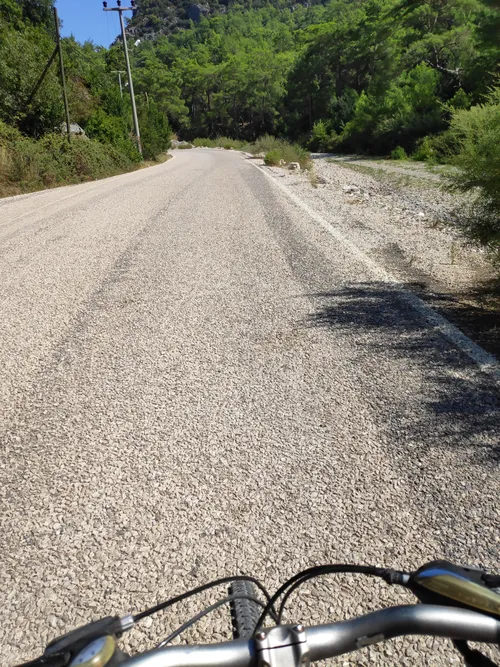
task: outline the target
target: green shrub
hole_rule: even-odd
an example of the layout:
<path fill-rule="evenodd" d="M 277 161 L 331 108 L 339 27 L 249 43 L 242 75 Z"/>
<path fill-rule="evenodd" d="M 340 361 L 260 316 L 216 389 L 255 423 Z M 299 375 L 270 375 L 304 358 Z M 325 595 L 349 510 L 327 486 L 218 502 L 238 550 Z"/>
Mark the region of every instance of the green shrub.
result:
<path fill-rule="evenodd" d="M 334 130 L 330 129 L 324 121 L 320 120 L 314 124 L 310 138 L 306 142 L 310 150 L 320 152 L 330 152 L 335 150 L 339 139 L 337 134 Z"/>
<path fill-rule="evenodd" d="M 416 147 L 414 151 L 410 156 L 412 160 L 420 161 L 435 162 L 435 150 L 432 144 L 431 137 L 425 137 L 417 141 Z"/>
<path fill-rule="evenodd" d="M 459 88 L 454 95 L 448 102 L 447 105 L 449 108 L 457 110 L 462 109 L 469 109 L 471 106 L 472 95 L 467 93 L 461 88 Z"/>
<path fill-rule="evenodd" d="M 225 148 L 223 149 L 229 150 L 233 149 L 234 150 L 240 150 L 244 146 L 244 142 L 226 137 L 220 137 L 215 140 L 215 146 Z"/>
<path fill-rule="evenodd" d="M 266 161 L 268 159 L 273 160 L 272 164 L 278 165 L 282 159 L 285 163 L 298 162 L 303 170 L 310 168 L 310 156 L 309 152 L 297 144 L 292 144 L 284 140 L 274 138 L 267 135 L 258 139 L 254 144 L 249 147 L 250 151 L 254 154 L 265 154 L 264 160 L 266 164 L 271 164 Z"/>
<path fill-rule="evenodd" d="M 285 163 L 298 162 L 304 170 L 310 166 L 310 154 L 298 144 L 292 144 L 284 140 L 268 135 L 264 135 L 258 139 L 252 144 L 226 137 L 219 137 L 215 139 L 197 138 L 193 140 L 193 145 L 197 147 L 216 147 L 223 148 L 227 150 L 245 150 L 255 155 L 262 154 L 265 156 L 265 163 L 271 165 L 278 165 L 282 159 Z M 183 147 L 179 145 L 178 148 Z"/>
<path fill-rule="evenodd" d="M 403 147 L 399 146 L 392 150 L 390 154 L 390 158 L 393 160 L 404 160 L 408 157 Z"/>
<path fill-rule="evenodd" d="M 206 138 L 195 138 L 192 143 L 196 147 L 214 147 L 214 142 L 212 139 Z"/>
<path fill-rule="evenodd" d="M 453 130 L 445 130 L 447 131 L 431 137 L 431 145 L 435 153 L 435 161 L 438 163 L 448 163 L 453 161 L 454 157 L 460 150 L 457 135 Z"/>
<path fill-rule="evenodd" d="M 437 135 L 424 137 L 417 142 L 415 150 L 411 155 L 411 159 L 428 162 L 432 164 L 443 164 L 452 161 L 458 150 L 457 136 L 454 132 L 448 130 Z"/>
<path fill-rule="evenodd" d="M 282 158 L 287 164 L 293 162 L 298 162 L 303 169 L 310 167 L 310 153 L 297 144 L 290 144 L 283 141 L 279 150 Z"/>
<path fill-rule="evenodd" d="M 37 141 L 26 137 L 17 131 L 8 127 L 0 121 L 0 195 L 13 194 L 17 192 L 26 192 L 69 183 L 76 183 L 110 176 L 132 170 L 141 157 L 137 152 L 135 161 L 109 144 L 104 145 L 99 142 L 73 136 L 70 144 L 67 138 L 59 134 L 49 134 Z"/>
<path fill-rule="evenodd" d="M 322 120 L 320 120 L 314 124 L 309 142 L 309 148 L 314 151 L 323 152 L 327 151 L 329 149 L 327 147 L 329 143 L 329 135 L 326 123 Z"/>
<path fill-rule="evenodd" d="M 264 161 L 267 166 L 279 166 L 280 162 L 282 159 L 280 151 L 275 149 L 266 153 L 265 158 L 264 156 Z"/>
<path fill-rule="evenodd" d="M 500 87 L 496 87 L 490 94 L 485 104 L 476 105 L 467 110 L 455 110 L 451 120 L 451 130 L 454 134 L 458 145 L 458 153 L 454 160 L 457 170 L 448 176 L 452 188 L 464 192 L 470 192 L 475 195 L 465 222 L 465 232 L 471 240 L 494 250 L 500 258 Z"/>
<path fill-rule="evenodd" d="M 198 138 L 194 139 L 193 144 L 196 147 L 207 147 L 212 148 L 216 147 L 223 148 L 227 150 L 241 150 L 247 146 L 246 142 L 239 140 L 232 139 L 228 137 L 219 137 L 215 139 L 203 138 Z"/>
<path fill-rule="evenodd" d="M 280 149 L 282 141 L 270 135 L 264 135 L 256 140 L 250 147 L 250 152 L 255 155 L 260 154 L 265 154 L 271 151 Z"/>
<path fill-rule="evenodd" d="M 146 160 L 154 160 L 161 154 L 166 152 L 170 146 L 171 142 L 171 129 L 169 125 L 167 117 L 159 108 L 154 100 L 150 100 L 148 104 L 142 104 L 138 109 L 141 132 L 143 155 Z"/>
<path fill-rule="evenodd" d="M 97 109 L 89 118 L 86 124 L 86 133 L 88 137 L 104 144 L 112 145 L 122 153 L 128 156 L 133 161 L 137 161 L 141 159 L 136 146 L 130 137 L 130 133 L 127 123 L 124 118 L 116 116 L 111 116 L 101 109 Z"/>

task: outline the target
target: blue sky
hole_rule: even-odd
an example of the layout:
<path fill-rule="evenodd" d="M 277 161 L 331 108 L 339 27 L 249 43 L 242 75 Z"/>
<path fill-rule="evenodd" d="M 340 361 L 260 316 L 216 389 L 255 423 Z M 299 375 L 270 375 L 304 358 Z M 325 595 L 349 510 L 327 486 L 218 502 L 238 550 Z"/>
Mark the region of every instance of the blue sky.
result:
<path fill-rule="evenodd" d="M 60 18 L 63 23 L 62 33 L 64 37 L 73 34 L 78 41 L 83 42 L 90 39 L 98 45 L 109 46 L 114 40 L 120 30 L 117 12 L 103 12 L 102 0 L 57 0 L 56 4 Z M 114 0 L 107 0 L 110 7 L 116 4 Z M 132 16 L 128 13 L 123 16 Z"/>

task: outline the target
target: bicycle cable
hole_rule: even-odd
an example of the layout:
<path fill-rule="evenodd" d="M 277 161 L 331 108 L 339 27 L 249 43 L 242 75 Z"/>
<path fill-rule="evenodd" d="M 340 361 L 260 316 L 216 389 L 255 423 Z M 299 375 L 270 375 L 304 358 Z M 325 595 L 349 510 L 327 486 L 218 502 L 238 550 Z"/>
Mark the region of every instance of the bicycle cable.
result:
<path fill-rule="evenodd" d="M 278 623 L 280 622 L 282 614 L 284 610 L 284 605 L 290 594 L 304 582 L 316 577 L 328 574 L 349 573 L 380 577 L 390 584 L 399 584 L 404 585 L 406 581 L 406 573 L 384 568 L 343 564 L 334 564 L 330 565 L 314 566 L 299 573 L 284 583 L 276 592 L 269 601 L 256 624 L 254 632 L 258 631 L 267 616 L 268 616 L 281 595 L 285 594 L 278 615 Z M 290 589 L 289 593 L 286 589 Z"/>
<path fill-rule="evenodd" d="M 264 608 L 267 609 L 266 615 L 272 612 L 273 620 L 277 621 L 277 614 L 269 593 L 262 583 L 257 579 L 253 577 L 244 575 L 238 575 L 236 576 L 225 577 L 208 583 L 171 598 L 164 602 L 160 603 L 133 616 L 134 623 L 165 609 L 177 603 L 211 588 L 227 583 L 238 581 L 249 581 L 255 584 L 264 595 L 268 603 Z"/>
<path fill-rule="evenodd" d="M 264 609 L 266 605 L 261 601 L 251 595 L 239 594 L 226 597 L 211 605 L 197 614 L 187 621 L 171 634 L 156 647 L 157 649 L 165 646 L 171 642 L 175 638 L 185 631 L 204 617 L 221 606 L 230 602 L 233 600 L 242 599 L 250 600 Z"/>

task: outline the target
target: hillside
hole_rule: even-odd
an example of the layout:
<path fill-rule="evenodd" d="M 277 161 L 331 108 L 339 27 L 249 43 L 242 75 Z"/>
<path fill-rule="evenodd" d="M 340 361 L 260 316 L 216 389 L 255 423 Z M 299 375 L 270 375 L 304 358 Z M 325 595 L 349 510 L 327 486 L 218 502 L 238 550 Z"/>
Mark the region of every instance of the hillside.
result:
<path fill-rule="evenodd" d="M 191 21 L 197 23 L 203 18 L 208 18 L 227 13 L 231 10 L 253 10 L 268 7 L 274 7 L 278 9 L 292 9 L 299 5 L 309 6 L 325 3 L 321 0 L 314 0 L 310 2 L 306 0 L 261 0 L 203 0 L 199 2 L 195 0 L 181 0 L 177 2 L 170 0 L 140 0 L 138 9 L 128 24 L 128 32 L 136 38 L 147 39 L 155 39 L 163 35 L 167 35 L 176 30 L 190 28 Z"/>

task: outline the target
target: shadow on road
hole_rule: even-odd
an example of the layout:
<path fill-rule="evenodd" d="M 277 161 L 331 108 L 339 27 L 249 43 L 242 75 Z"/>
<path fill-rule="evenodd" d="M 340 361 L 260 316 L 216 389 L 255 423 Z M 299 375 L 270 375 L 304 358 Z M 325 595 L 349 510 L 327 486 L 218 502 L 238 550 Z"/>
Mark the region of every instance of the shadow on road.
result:
<path fill-rule="evenodd" d="M 437 447 L 469 447 L 475 461 L 500 462 L 500 396 L 491 377 L 478 371 L 474 362 L 447 343 L 443 345 L 441 335 L 432 329 L 422 316 L 408 306 L 391 286 L 384 283 L 362 283 L 330 291 L 309 295 L 318 308 L 308 319 L 308 326 L 332 329 L 339 335 L 349 334 L 349 341 L 355 341 L 357 354 L 370 360 L 370 368 L 378 368 L 376 362 L 380 359 L 380 368 L 392 361 L 398 360 L 398 369 L 403 368 L 403 372 L 417 373 L 412 381 L 415 385 L 415 396 L 401 396 L 399 405 L 395 404 L 393 408 L 404 424 L 402 431 L 408 445 L 414 445 L 415 434 L 418 434 L 422 448 Z M 402 434 L 398 427 L 398 437 Z"/>

